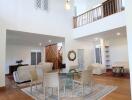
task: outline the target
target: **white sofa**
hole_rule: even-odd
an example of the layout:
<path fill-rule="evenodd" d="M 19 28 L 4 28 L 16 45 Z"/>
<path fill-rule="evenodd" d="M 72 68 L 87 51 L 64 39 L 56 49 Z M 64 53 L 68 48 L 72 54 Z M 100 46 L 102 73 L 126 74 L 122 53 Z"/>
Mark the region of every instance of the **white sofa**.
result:
<path fill-rule="evenodd" d="M 30 66 L 21 66 L 23 67 L 18 67 L 16 72 L 15 70 L 13 73 L 14 82 L 15 81 L 17 83 L 21 83 L 30 81 L 30 76 L 29 72 L 30 74 L 30 69 L 33 67 Z"/>
<path fill-rule="evenodd" d="M 38 65 L 37 65 L 26 66 L 18 67 L 17 71 L 13 72 L 13 76 L 16 83 L 30 82 L 28 81 L 32 80 L 30 78 L 30 72 L 31 68 L 32 68 L 36 67 L 37 73 L 39 77 L 43 77 L 43 73 L 41 72 L 47 73 L 52 71 L 53 63 L 42 63 Z"/>
<path fill-rule="evenodd" d="M 105 66 L 101 64 L 95 63 L 96 64 L 92 64 L 93 68 L 93 74 L 100 75 L 104 73 L 106 73 L 106 67 Z"/>

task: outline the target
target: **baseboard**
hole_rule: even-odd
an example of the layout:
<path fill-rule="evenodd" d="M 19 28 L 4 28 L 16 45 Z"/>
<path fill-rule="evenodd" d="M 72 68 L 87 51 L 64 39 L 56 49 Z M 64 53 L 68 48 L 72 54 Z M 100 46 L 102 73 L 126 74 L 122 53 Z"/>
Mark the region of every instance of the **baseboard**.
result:
<path fill-rule="evenodd" d="M 9 76 L 13 74 L 11 74 L 5 74 L 5 76 Z"/>
<path fill-rule="evenodd" d="M 111 69 L 106 69 L 107 72 L 111 72 L 113 70 Z"/>
<path fill-rule="evenodd" d="M 7 87 L 3 86 L 1 87 L 0 88 L 0 92 L 5 91 L 7 89 L 5 88 Z"/>

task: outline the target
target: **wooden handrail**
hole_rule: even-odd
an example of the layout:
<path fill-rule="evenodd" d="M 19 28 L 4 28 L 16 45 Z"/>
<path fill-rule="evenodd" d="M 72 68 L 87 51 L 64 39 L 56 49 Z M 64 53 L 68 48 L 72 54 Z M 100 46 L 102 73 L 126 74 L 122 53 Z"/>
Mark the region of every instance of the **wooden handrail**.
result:
<path fill-rule="evenodd" d="M 109 16 L 113 14 L 121 11 L 125 9 L 123 8 L 122 4 L 122 0 L 108 0 L 104 2 L 100 5 L 92 9 L 81 14 L 77 16 L 74 16 L 73 19 L 73 28 L 75 28 L 85 25 L 89 23 L 91 23 L 95 21 L 103 18 L 107 16 Z"/>

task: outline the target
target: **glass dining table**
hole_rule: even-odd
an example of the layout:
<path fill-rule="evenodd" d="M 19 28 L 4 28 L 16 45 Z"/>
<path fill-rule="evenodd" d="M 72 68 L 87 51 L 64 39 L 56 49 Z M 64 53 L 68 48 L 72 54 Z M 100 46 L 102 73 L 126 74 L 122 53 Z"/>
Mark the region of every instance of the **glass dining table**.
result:
<path fill-rule="evenodd" d="M 72 95 L 72 91 L 74 90 L 74 79 L 79 78 L 81 73 L 81 71 L 77 72 L 74 72 L 62 73 L 59 74 L 60 78 L 61 87 L 64 89 L 64 94 L 67 95 Z M 70 91 L 70 92 L 69 93 L 69 91 Z"/>

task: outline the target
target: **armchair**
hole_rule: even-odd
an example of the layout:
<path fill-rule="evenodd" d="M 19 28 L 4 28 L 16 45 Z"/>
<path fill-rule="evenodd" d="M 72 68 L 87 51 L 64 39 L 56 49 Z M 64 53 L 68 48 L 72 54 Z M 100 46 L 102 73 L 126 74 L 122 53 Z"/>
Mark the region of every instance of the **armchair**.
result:
<path fill-rule="evenodd" d="M 91 73 L 95 74 L 100 75 L 104 73 L 106 73 L 106 67 L 102 64 L 94 63 L 96 64 L 92 64 L 93 68 L 93 72 Z"/>

